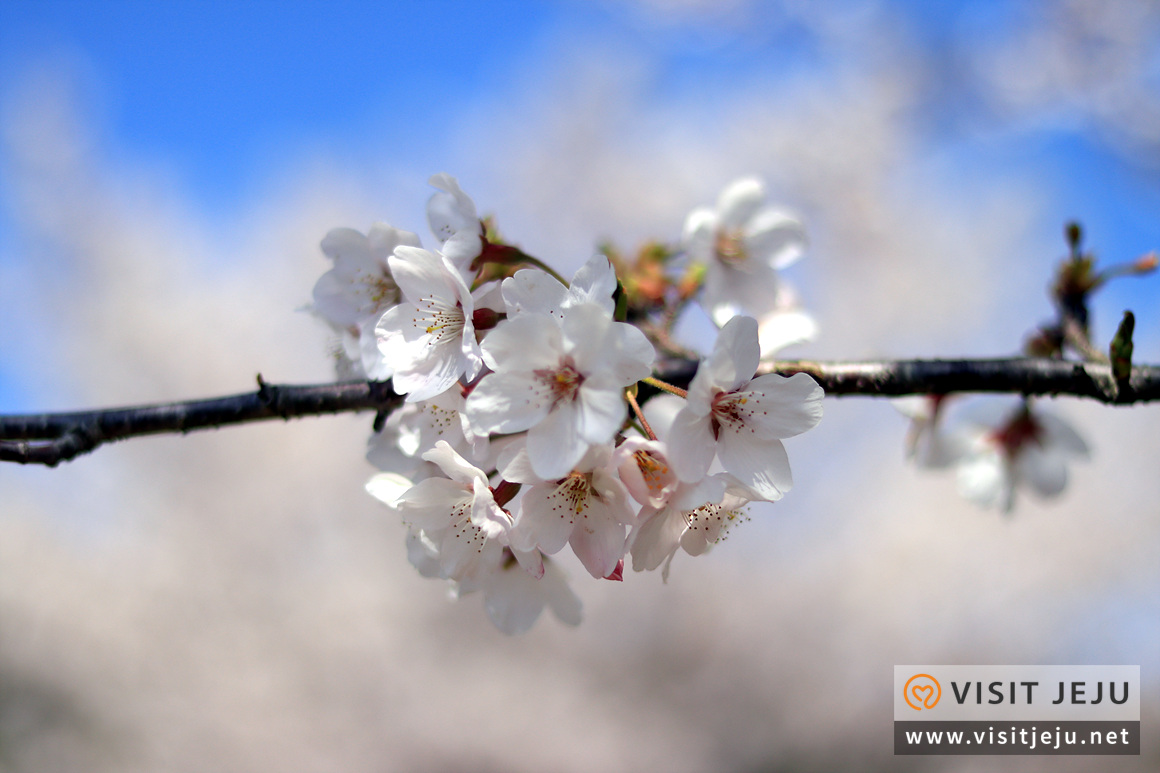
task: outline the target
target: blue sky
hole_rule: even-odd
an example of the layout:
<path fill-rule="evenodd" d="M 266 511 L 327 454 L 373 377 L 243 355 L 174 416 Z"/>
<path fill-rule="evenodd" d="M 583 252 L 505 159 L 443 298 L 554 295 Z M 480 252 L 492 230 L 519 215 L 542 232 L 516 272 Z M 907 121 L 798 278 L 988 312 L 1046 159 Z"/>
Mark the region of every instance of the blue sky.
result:
<path fill-rule="evenodd" d="M 1005 41 L 1052 22 L 1046 5 L 1020 2 L 862 3 L 851 1 L 820 4 L 568 1 L 467 3 L 442 0 L 424 3 L 142 2 L 135 0 L 8 0 L 0 5 L 0 111 L 11 105 L 35 73 L 62 60 L 70 67 L 73 91 L 106 165 L 129 168 L 163 168 L 211 229 L 224 234 L 237 226 L 238 213 L 258 206 L 297 158 L 324 156 L 337 166 L 387 177 L 394 167 L 440 172 L 463 158 L 464 137 L 517 134 L 525 110 L 534 124 L 539 104 L 569 88 L 569 61 L 594 50 L 615 72 L 623 58 L 630 99 L 689 120 L 705 147 L 714 143 L 713 111 L 727 113 L 738 100 L 773 92 L 792 105 L 795 89 L 818 93 L 798 101 L 825 100 L 829 85 L 906 50 L 922 71 L 900 73 L 917 81 L 900 122 L 908 127 L 906 155 L 896 163 L 900 179 L 952 189 L 957 179 L 964 181 L 963 208 L 987 194 L 988 180 L 1015 176 L 1034 181 L 1048 199 L 1034 227 L 1042 274 L 1062 252 L 1061 223 L 1075 216 L 1087 224 L 1092 244 L 1110 260 L 1127 260 L 1160 245 L 1160 199 L 1155 146 L 1137 152 L 1113 141 L 1115 119 L 1094 114 L 1090 94 L 1069 95 L 1066 83 L 1029 106 L 1001 104 L 981 84 L 978 56 Z M 10 261 L 35 252 L 38 237 L 13 219 L 12 197 L 22 195 L 0 180 L 0 252 Z M 1124 306 L 1146 304 L 1155 296 L 1154 283 L 1136 282 L 1111 287 L 1095 318 L 1104 331 L 1114 324 Z M 746 168 L 724 169 L 702 187 L 710 192 Z M 1144 341 L 1144 351 L 1160 351 L 1160 341 Z M 807 287 L 825 279 L 807 274 Z"/>

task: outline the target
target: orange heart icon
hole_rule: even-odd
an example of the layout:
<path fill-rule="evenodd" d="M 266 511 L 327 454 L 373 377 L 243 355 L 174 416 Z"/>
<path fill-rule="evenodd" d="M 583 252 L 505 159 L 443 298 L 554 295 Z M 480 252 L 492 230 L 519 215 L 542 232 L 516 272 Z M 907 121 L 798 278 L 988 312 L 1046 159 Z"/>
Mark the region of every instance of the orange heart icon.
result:
<path fill-rule="evenodd" d="M 914 686 L 912 689 L 912 693 L 917 700 L 927 708 L 932 708 L 932 706 L 929 702 L 934 694 L 934 690 L 932 686 L 928 685 L 922 686 Z"/>
<path fill-rule="evenodd" d="M 937 705 L 941 697 L 941 686 L 935 678 L 927 674 L 916 674 L 909 679 L 904 687 L 903 696 L 907 704 L 915 710 L 932 709 Z"/>

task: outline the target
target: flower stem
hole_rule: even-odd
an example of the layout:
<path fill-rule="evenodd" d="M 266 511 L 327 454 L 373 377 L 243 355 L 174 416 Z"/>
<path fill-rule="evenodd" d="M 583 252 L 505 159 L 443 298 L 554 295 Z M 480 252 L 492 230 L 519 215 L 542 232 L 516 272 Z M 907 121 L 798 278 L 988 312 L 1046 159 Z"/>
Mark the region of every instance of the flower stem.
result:
<path fill-rule="evenodd" d="M 626 398 L 631 406 L 647 436 L 651 440 L 657 440 L 657 437 L 646 419 L 632 389 L 625 391 Z"/>
<path fill-rule="evenodd" d="M 641 380 L 641 381 L 662 391 L 670 393 L 682 398 L 687 398 L 687 391 L 652 377 L 647 377 Z"/>

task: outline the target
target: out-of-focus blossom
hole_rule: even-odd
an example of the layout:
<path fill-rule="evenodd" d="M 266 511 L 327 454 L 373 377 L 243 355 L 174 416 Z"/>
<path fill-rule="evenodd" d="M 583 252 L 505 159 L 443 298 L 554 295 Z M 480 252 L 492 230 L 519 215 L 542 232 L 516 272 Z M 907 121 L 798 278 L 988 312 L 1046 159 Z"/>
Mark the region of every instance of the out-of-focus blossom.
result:
<path fill-rule="evenodd" d="M 957 465 L 958 489 L 965 498 L 985 508 L 996 508 L 1005 513 L 1010 513 L 1014 506 L 1016 489 L 1024 486 L 1042 497 L 1058 496 L 1066 486 L 1068 478 L 1068 462 L 1073 459 L 1086 459 L 1089 455 L 1088 446 L 1073 428 L 1058 417 L 1025 404 L 995 425 L 977 425 L 965 431 L 965 450 Z"/>
<path fill-rule="evenodd" d="M 943 469 L 956 463 L 965 451 L 963 433 L 947 431 L 943 424 L 943 410 L 947 399 L 947 395 L 924 395 L 899 398 L 893 401 L 895 408 L 911 419 L 906 442 L 906 458 L 913 461 L 917 467 L 928 469 Z"/>
<path fill-rule="evenodd" d="M 485 612 L 493 624 L 502 632 L 509 635 L 521 634 L 531 628 L 547 606 L 564 625 L 577 626 L 582 620 L 582 605 L 580 599 L 570 587 L 562 570 L 548 558 L 543 559 L 544 572 L 538 579 L 524 569 L 510 550 L 505 550 L 501 555 L 499 565 L 484 574 L 478 582 L 460 584 L 457 590 L 459 596 L 478 590 L 482 592 Z"/>
<path fill-rule="evenodd" d="M 684 245 L 691 259 L 706 264 L 706 277 L 701 302 L 716 324 L 720 327 L 740 312 L 762 319 L 778 309 L 780 284 L 777 271 L 786 267 L 802 256 L 806 242 L 805 231 L 800 221 L 783 211 L 765 203 L 765 186 L 759 179 L 748 177 L 734 181 L 722 191 L 715 208 L 698 208 L 688 215 L 684 229 Z M 783 297 L 780 302 L 785 305 L 790 299 Z"/>
<path fill-rule="evenodd" d="M 391 369 L 384 363 L 376 345 L 374 327 L 380 316 L 400 300 L 399 289 L 390 272 L 388 260 L 398 246 L 419 246 L 419 238 L 416 234 L 376 222 L 365 235 L 350 228 L 331 229 L 321 242 L 321 250 L 333 263 L 333 267 L 320 277 L 313 290 L 313 303 L 309 308 L 341 334 L 345 358 L 350 362 L 359 365 L 367 378 L 386 379 L 392 375 Z"/>

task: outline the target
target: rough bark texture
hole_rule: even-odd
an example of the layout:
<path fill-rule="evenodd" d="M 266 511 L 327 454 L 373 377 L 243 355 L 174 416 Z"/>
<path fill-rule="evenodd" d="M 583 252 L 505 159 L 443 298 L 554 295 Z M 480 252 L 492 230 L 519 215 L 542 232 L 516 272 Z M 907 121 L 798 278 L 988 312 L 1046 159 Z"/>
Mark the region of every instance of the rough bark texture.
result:
<path fill-rule="evenodd" d="M 259 378 L 256 392 L 217 398 L 144 406 L 52 414 L 0 416 L 0 461 L 41 464 L 51 466 L 89 452 L 106 443 L 127 438 L 158 433 L 178 433 L 279 418 L 284 419 L 357 411 L 386 412 L 403 402 L 387 382 L 352 382 L 316 385 L 271 385 Z M 946 394 L 955 392 L 1006 393 L 1040 396 L 1066 395 L 1122 405 L 1160 400 L 1160 366 L 1134 366 L 1128 379 L 1116 380 L 1109 365 L 1050 359 L 1010 358 L 1006 359 L 913 360 L 844 363 L 804 361 L 783 362 L 761 368 L 761 373 L 791 374 L 805 371 L 832 396 L 892 397 L 916 394 Z M 680 360 L 661 363 L 656 377 L 676 386 L 686 387 L 696 372 L 696 362 Z M 642 384 L 642 395 L 656 391 Z"/>

